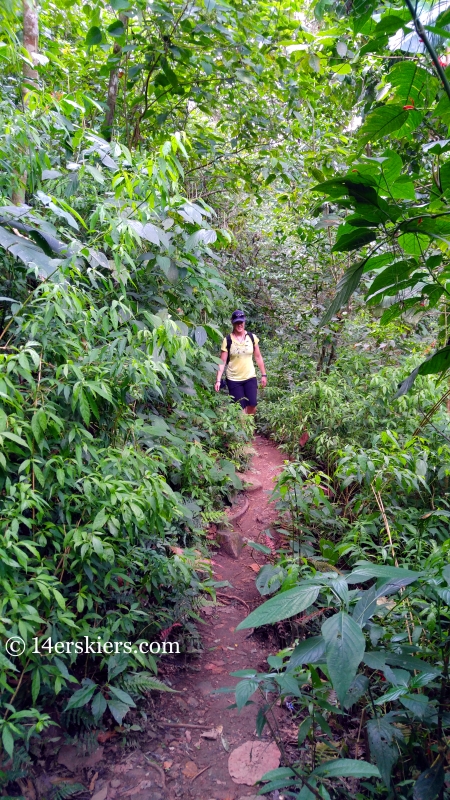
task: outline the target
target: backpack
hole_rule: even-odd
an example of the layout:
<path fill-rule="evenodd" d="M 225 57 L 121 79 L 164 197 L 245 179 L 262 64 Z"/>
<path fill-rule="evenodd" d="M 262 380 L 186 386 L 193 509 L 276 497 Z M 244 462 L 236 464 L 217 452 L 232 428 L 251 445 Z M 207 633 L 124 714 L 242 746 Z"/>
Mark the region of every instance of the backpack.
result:
<path fill-rule="evenodd" d="M 227 357 L 226 366 L 228 366 L 230 359 L 230 353 L 232 341 L 231 334 L 228 334 L 226 338 L 227 348 Z M 226 367 L 222 376 L 220 386 L 221 390 L 227 389 L 226 378 L 225 380 L 226 371 Z M 254 337 L 253 333 L 247 331 L 246 334 L 250 339 L 252 343 L 253 349 L 254 350 L 255 345 L 254 341 Z"/>

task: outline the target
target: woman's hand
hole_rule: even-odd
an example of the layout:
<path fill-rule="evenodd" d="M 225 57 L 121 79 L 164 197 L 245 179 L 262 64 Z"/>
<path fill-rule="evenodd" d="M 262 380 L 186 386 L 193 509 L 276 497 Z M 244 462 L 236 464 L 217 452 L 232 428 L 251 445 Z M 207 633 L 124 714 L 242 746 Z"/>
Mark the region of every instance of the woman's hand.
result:
<path fill-rule="evenodd" d="M 214 387 L 216 392 L 219 392 L 220 390 L 220 380 L 217 380 Z"/>

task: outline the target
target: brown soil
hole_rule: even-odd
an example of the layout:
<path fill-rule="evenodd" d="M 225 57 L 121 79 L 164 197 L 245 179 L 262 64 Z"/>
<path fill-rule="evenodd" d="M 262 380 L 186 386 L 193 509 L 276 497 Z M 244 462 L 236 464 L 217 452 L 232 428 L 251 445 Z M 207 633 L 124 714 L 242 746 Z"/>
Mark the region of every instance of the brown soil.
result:
<path fill-rule="evenodd" d="M 234 694 L 211 694 L 214 690 L 235 685 L 240 678 L 230 677 L 231 672 L 249 667 L 267 671 L 267 656 L 277 650 L 277 643 L 249 630 L 236 631 L 236 626 L 262 600 L 255 586 L 255 576 L 267 557 L 247 545 L 238 560 L 219 552 L 213 557 L 214 579 L 228 581 L 232 586 L 218 589 L 217 606 L 204 606 L 201 613 L 204 624 L 198 626 L 204 650 L 197 655 L 181 655 L 164 661 L 160 677 L 169 682 L 177 694 L 158 693 L 146 721 L 136 718 L 140 731 L 128 731 L 125 736 L 126 748 L 115 735 L 103 742 L 91 755 L 83 757 L 73 744 L 61 748 L 57 757 L 59 768 L 49 757 L 45 776 L 38 778 L 35 797 L 45 797 L 55 783 L 78 781 L 91 789 L 81 797 L 96 800 L 176 800 L 236 800 L 255 797 L 258 788 L 234 783 L 228 771 L 229 753 L 249 740 L 256 740 L 255 723 L 258 704 L 249 705 L 240 712 L 228 708 L 234 701 Z M 276 511 L 269 498 L 275 476 L 282 469 L 283 457 L 275 445 L 262 437 L 256 437 L 254 443 L 256 453 L 246 474 L 253 477 L 262 484 L 262 488 L 248 492 L 249 508 L 235 525 L 245 539 L 268 544 L 265 532 L 274 522 Z M 269 746 L 272 737 L 266 727 L 261 738 Z M 218 738 L 207 738 L 200 735 L 214 729 Z M 26 799 L 34 800 L 31 786 L 29 795 L 24 785 Z"/>

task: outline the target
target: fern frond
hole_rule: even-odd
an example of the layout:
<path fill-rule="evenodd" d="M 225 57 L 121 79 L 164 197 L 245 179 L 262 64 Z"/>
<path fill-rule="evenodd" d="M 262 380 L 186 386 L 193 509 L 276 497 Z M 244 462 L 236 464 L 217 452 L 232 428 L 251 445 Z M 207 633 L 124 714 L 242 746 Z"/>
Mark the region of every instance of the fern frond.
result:
<path fill-rule="evenodd" d="M 87 792 L 87 790 L 85 786 L 79 783 L 64 783 L 53 789 L 51 795 L 51 800 L 67 800 L 67 798 L 73 797 L 79 794 Z"/>
<path fill-rule="evenodd" d="M 153 690 L 168 692 L 174 692 L 174 690 L 153 676 L 148 672 L 142 672 L 138 673 L 132 673 L 125 676 L 122 683 L 125 689 L 132 693 L 140 695 L 144 694 Z"/>

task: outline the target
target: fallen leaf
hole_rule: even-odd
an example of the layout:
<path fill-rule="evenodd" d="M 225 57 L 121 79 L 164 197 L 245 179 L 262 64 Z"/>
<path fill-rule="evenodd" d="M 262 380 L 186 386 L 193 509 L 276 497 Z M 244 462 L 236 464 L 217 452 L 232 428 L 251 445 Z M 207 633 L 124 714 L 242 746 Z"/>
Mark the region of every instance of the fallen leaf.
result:
<path fill-rule="evenodd" d="M 260 568 L 261 568 L 260 565 L 256 564 L 257 563 L 253 563 L 248 566 L 255 572 L 259 572 Z"/>
<path fill-rule="evenodd" d="M 219 728 L 214 728 L 210 730 L 203 732 L 200 734 L 201 738 L 202 738 L 210 740 L 217 740 L 217 739 L 219 735 L 222 731 L 222 726 L 217 727 Z"/>
<path fill-rule="evenodd" d="M 187 778 L 192 778 L 196 775 L 198 771 L 197 766 L 194 761 L 188 761 L 182 771 L 184 776 Z"/>
<path fill-rule="evenodd" d="M 108 792 L 108 784 L 101 789 L 92 796 L 91 800 L 106 800 Z"/>
<path fill-rule="evenodd" d="M 278 768 L 280 762 L 281 754 L 279 749 L 276 744 L 272 742 L 254 741 L 248 741 L 231 752 L 228 761 L 228 768 L 230 776 L 235 783 L 253 786 L 259 781 L 266 772 Z"/>
<path fill-rule="evenodd" d="M 142 791 L 142 790 L 149 789 L 154 787 L 154 783 L 150 780 L 141 780 L 138 784 L 122 794 L 123 797 L 127 797 L 132 796 Z M 91 799 L 94 800 L 94 798 Z"/>
<path fill-rule="evenodd" d="M 173 763 L 173 760 L 163 761 L 163 767 L 165 770 L 169 770 Z"/>
<path fill-rule="evenodd" d="M 109 740 L 110 739 L 118 735 L 117 731 L 106 731 L 104 732 L 100 732 L 97 736 L 97 741 L 102 744 Z"/>
<path fill-rule="evenodd" d="M 191 733 L 189 730 L 185 730 L 185 737 L 188 743 L 190 743 L 192 738 L 192 734 Z"/>
<path fill-rule="evenodd" d="M 299 443 L 300 447 L 303 447 L 308 441 L 310 437 L 307 431 L 304 431 L 299 439 Z"/>
<path fill-rule="evenodd" d="M 94 791 L 96 781 L 98 778 L 99 774 L 97 771 L 92 778 L 89 785 L 89 791 Z"/>

